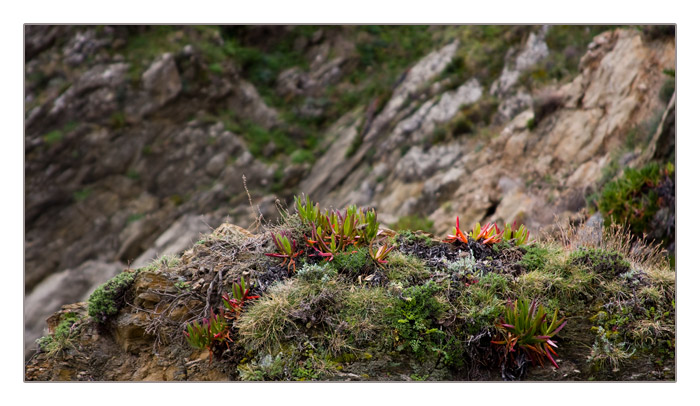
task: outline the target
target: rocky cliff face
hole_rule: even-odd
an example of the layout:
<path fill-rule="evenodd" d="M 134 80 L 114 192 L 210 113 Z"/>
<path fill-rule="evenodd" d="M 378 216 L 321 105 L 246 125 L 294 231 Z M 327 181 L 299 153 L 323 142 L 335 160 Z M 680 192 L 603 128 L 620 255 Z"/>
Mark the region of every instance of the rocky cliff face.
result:
<path fill-rule="evenodd" d="M 376 207 L 386 226 L 410 215 L 428 218 L 442 235 L 459 215 L 465 225 L 478 221 L 523 222 L 535 233 L 555 219 L 572 217 L 585 206 L 585 198 L 612 161 L 640 165 L 653 158 L 667 158 L 675 127 L 668 113 L 659 125 L 653 118 L 676 105 L 657 97 L 666 79 L 663 69 L 675 69 L 675 45 L 673 36 L 652 37 L 635 30 L 613 30 L 596 36 L 582 55 L 575 77 L 540 85 L 531 81 L 554 52 L 547 43 L 552 28 L 535 26 L 523 32 L 514 30 L 496 74 L 458 68 L 474 55 L 466 38 L 455 35 L 408 64 L 400 75 L 391 78 L 390 88 L 337 112 L 326 95 L 349 94 L 362 87 L 347 79 L 364 64 L 367 35 L 349 36 L 345 29 L 315 29 L 304 36 L 284 27 L 252 28 L 231 33 L 247 45 L 254 44 L 275 57 L 249 57 L 244 64 L 230 62 L 252 48 L 238 47 L 227 53 L 231 43 L 220 32 L 186 27 L 162 33 L 142 27 L 26 27 L 25 231 L 25 352 L 30 355 L 49 315 L 62 304 L 85 300 L 95 287 L 129 266 L 137 268 L 164 254 L 179 254 L 226 218 L 247 227 L 260 214 L 271 220 L 277 217 L 276 198 L 286 203 L 294 192 L 305 192 L 326 206 L 340 207 L 348 203 Z M 304 57 L 288 66 L 276 60 L 276 46 L 292 48 Z M 630 133 L 648 127 L 656 131 L 649 150 L 645 142 L 629 143 Z M 151 367 L 139 364 L 137 380 L 155 373 Z M 170 379 L 186 365 L 177 371 L 164 368 L 154 379 Z M 291 38 L 281 44 L 269 38 Z M 119 368 L 135 369 L 128 361 Z"/>
<path fill-rule="evenodd" d="M 394 223 L 399 216 L 422 215 L 432 219 L 438 232 L 447 231 L 458 215 L 469 224 L 479 221 L 519 221 L 535 229 L 552 224 L 555 216 L 566 218 L 585 207 L 585 197 L 600 177 L 603 169 L 613 158 L 613 151 L 622 146 L 629 132 L 667 107 L 657 96 L 664 81 L 663 66 L 673 66 L 675 48 L 671 42 L 645 44 L 640 34 L 632 31 L 614 31 L 597 36 L 580 63 L 580 73 L 572 82 L 541 91 L 539 103 L 548 103 L 549 109 L 540 109 L 536 118 L 532 95 L 520 97 L 526 90 L 517 88 L 517 73 L 536 61 L 538 49 L 546 49 L 533 33 L 513 67 L 507 65 L 498 81 L 491 86 L 491 94 L 513 94 L 499 99 L 498 115 L 510 119 L 503 127 L 488 127 L 493 132 L 484 137 L 467 137 L 437 145 L 424 142 L 433 138 L 436 127 L 458 118 L 459 109 L 467 109 L 482 100 L 485 92 L 477 81 L 469 80 L 454 91 L 439 92 L 439 81 L 427 91 L 416 92 L 422 85 L 412 78 L 422 78 L 423 88 L 444 67 L 445 55 L 454 52 L 455 46 L 450 45 L 427 57 L 414 67 L 363 136 L 361 148 L 349 159 L 342 159 L 348 139 L 358 136 L 351 125 L 311 170 L 316 175 L 303 181 L 300 188 L 328 204 L 342 205 L 352 201 L 379 208 L 386 223 Z M 520 107 L 513 107 L 514 99 L 527 101 Z M 633 153 L 638 156 L 645 146 L 639 145 Z M 367 160 L 369 150 L 377 151 Z"/>

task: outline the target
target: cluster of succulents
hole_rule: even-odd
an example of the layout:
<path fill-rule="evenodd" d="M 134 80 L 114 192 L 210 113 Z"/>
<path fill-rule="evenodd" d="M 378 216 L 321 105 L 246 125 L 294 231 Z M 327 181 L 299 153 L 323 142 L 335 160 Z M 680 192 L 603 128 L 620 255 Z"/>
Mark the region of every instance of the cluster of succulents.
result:
<path fill-rule="evenodd" d="M 452 233 L 447 235 L 445 242 L 451 243 L 457 241 L 468 244 L 470 239 L 473 241 L 479 241 L 484 244 L 492 244 L 504 242 L 508 242 L 515 246 L 527 245 L 529 237 L 529 232 L 525 226 L 521 224 L 517 229 L 516 221 L 511 224 L 506 224 L 502 230 L 494 223 L 487 223 L 483 228 L 479 222 L 476 223 L 471 231 L 467 234 L 461 231 L 459 225 L 459 217 L 457 217 L 456 223 L 456 227 L 453 228 Z"/>

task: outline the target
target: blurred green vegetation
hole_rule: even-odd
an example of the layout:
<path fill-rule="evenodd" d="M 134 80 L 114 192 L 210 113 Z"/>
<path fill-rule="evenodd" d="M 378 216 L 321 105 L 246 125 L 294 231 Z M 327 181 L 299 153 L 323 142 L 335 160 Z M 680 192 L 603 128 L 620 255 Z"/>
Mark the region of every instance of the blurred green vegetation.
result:
<path fill-rule="evenodd" d="M 298 150 L 306 151 L 295 154 L 295 162 L 313 162 L 321 133 L 342 115 L 356 108 L 375 104 L 377 114 L 390 97 L 397 83 L 413 64 L 430 52 L 454 40 L 461 41 L 454 59 L 437 79 L 449 88 L 454 88 L 474 77 L 487 87 L 500 75 L 508 49 L 524 44 L 530 32 L 537 32 L 542 26 L 490 25 L 439 26 L 410 25 L 324 26 L 309 25 L 293 26 L 164 26 L 131 26 L 124 54 L 131 67 L 131 79 L 137 82 L 155 57 L 165 52 L 177 52 L 189 45 L 202 56 L 205 68 L 196 79 L 208 82 L 213 77 L 236 73 L 254 85 L 266 103 L 279 112 L 282 123 L 269 130 L 223 109 L 209 113 L 245 138 L 254 156 L 264 159 L 275 159 L 282 155 L 289 157 Z M 594 36 L 612 27 L 609 26 L 561 26 L 551 26 L 545 38 L 550 51 L 548 57 L 520 78 L 526 86 L 532 87 L 569 78 L 577 73 L 579 59 Z M 313 54 L 310 50 L 325 40 L 341 37 L 354 47 L 339 79 L 312 97 L 300 95 L 281 95 L 276 91 L 277 79 L 282 71 L 294 67 L 308 73 Z M 474 132 L 477 127 L 488 125 L 494 107 L 489 102 L 478 112 L 464 112 L 447 132 L 447 136 Z M 299 114 L 300 108 L 310 104 L 320 112 L 312 116 Z M 327 60 L 332 59 L 336 50 L 331 46 Z M 275 147 L 265 150 L 271 142 Z M 319 42 L 320 29 L 324 38 Z M 185 89 L 192 84 L 184 83 Z"/>

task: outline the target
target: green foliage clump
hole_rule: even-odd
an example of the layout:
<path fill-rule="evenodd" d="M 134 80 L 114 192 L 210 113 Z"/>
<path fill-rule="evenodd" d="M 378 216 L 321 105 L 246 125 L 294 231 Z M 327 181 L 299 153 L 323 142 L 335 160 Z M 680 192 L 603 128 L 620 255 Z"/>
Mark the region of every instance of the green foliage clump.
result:
<path fill-rule="evenodd" d="M 596 336 L 591 352 L 586 361 L 591 363 L 595 369 L 608 368 L 615 372 L 619 371 L 619 367 L 622 362 L 632 357 L 636 350 L 623 341 L 612 339 L 607 335 L 604 328 L 600 326 L 594 329 Z"/>
<path fill-rule="evenodd" d="M 571 254 L 568 261 L 572 265 L 584 268 L 590 272 L 596 273 L 608 278 L 613 278 L 630 270 L 630 264 L 619 252 L 609 251 L 603 249 L 579 248 Z"/>
<path fill-rule="evenodd" d="M 532 363 L 543 364 L 545 358 L 549 360 L 555 367 L 559 368 L 553 357 L 557 355 L 555 351 L 556 343 L 552 338 L 566 325 L 564 318 L 557 320 L 558 310 L 555 310 L 550 323 L 543 305 L 523 299 L 507 305 L 504 315 L 496 326 L 500 337 L 491 343 L 503 346 L 504 358 L 512 357 L 514 352 L 521 351 L 526 354 Z"/>
<path fill-rule="evenodd" d="M 492 97 L 485 97 L 475 103 L 461 107 L 458 113 L 447 123 L 446 127 L 437 127 L 430 138 L 430 144 L 434 144 L 457 138 L 457 137 L 468 134 L 477 134 L 479 130 L 489 126 L 495 113 L 497 112 L 498 103 L 496 99 Z"/>
<path fill-rule="evenodd" d="M 651 163 L 640 170 L 626 168 L 622 178 L 608 183 L 604 186 L 598 206 L 604 218 L 605 225 L 609 226 L 613 222 L 629 226 L 631 231 L 638 235 L 647 234 L 650 230 L 651 222 L 659 208 L 659 194 L 657 189 L 662 179 L 673 175 L 673 164 L 661 169 L 657 163 Z"/>
<path fill-rule="evenodd" d="M 79 335 L 79 328 L 76 328 L 80 320 L 79 316 L 74 313 L 68 313 L 63 316 L 61 321 L 55 329 L 53 334 L 41 337 L 36 341 L 41 351 L 46 352 L 49 357 L 53 357 L 59 353 L 64 351 L 69 348 L 74 347 L 73 340 Z"/>
<path fill-rule="evenodd" d="M 446 344 L 447 334 L 441 328 L 437 327 L 437 322 L 446 309 L 445 304 L 439 302 L 435 296 L 442 289 L 434 282 L 429 280 L 426 284 L 407 288 L 403 293 L 403 298 L 397 299 L 398 303 L 389 309 L 394 325 L 398 351 L 409 350 L 419 357 L 425 357 L 437 351 Z"/>
<path fill-rule="evenodd" d="M 373 268 L 373 262 L 366 247 L 350 247 L 346 252 L 335 255 L 333 260 L 329 264 L 339 272 L 351 274 L 361 274 Z"/>
<path fill-rule="evenodd" d="M 420 233 L 416 233 L 410 230 L 399 230 L 394 238 L 393 236 L 394 242 L 402 242 L 410 245 L 419 243 L 428 246 L 430 246 L 434 243 L 428 235 Z"/>
<path fill-rule="evenodd" d="M 298 149 L 290 155 L 290 159 L 292 163 L 297 164 L 309 163 L 313 163 L 315 158 L 313 153 L 306 149 Z"/>
<path fill-rule="evenodd" d="M 124 303 L 124 295 L 133 282 L 139 270 L 135 271 L 126 271 L 121 273 L 106 283 L 99 286 L 90 296 L 88 302 L 88 314 L 93 320 L 99 323 L 103 323 L 111 316 L 116 314 Z"/>
<path fill-rule="evenodd" d="M 533 271 L 539 269 L 543 269 L 548 262 L 549 250 L 540 244 L 535 243 L 524 247 L 525 253 L 519 263 L 521 266 L 525 267 L 527 271 Z"/>

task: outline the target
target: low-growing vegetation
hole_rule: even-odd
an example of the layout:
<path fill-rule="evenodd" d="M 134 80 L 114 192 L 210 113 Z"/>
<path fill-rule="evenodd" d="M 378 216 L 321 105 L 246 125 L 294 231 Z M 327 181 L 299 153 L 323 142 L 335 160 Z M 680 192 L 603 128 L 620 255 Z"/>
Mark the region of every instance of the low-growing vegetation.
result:
<path fill-rule="evenodd" d="M 596 205 L 604 217 L 605 226 L 609 226 L 614 223 L 626 225 L 637 237 L 664 244 L 666 246 L 675 240 L 675 182 L 674 167 L 670 162 L 663 167 L 653 162 L 640 169 L 626 168 L 619 179 L 609 181 L 603 186 L 601 194 L 596 200 Z"/>
<path fill-rule="evenodd" d="M 53 333 L 42 337 L 37 340 L 38 347 L 50 357 L 54 357 L 63 352 L 69 349 L 75 348 L 75 340 L 79 333 L 80 317 L 74 313 L 66 313 L 62 318 L 60 322 L 55 328 Z"/>
<path fill-rule="evenodd" d="M 135 279 L 137 272 L 124 271 L 106 283 L 97 288 L 90 296 L 88 302 L 88 312 L 90 317 L 94 320 L 100 323 L 104 323 L 111 316 L 115 315 L 125 303 L 125 295 L 128 289 Z"/>
<path fill-rule="evenodd" d="M 161 295 L 147 331 L 187 355 L 191 359 L 208 360 L 199 367 L 228 369 L 232 380 L 517 380 L 537 376 L 555 380 L 559 369 L 580 371 L 572 379 L 620 380 L 628 366 L 657 364 L 656 379 L 674 379 L 670 369 L 675 351 L 675 275 L 658 249 L 633 247 L 631 234 L 605 231 L 599 239 L 583 238 L 576 228 L 562 234 L 566 240 L 550 237 L 534 241 L 524 225 L 476 225 L 465 234 L 459 224 L 442 240 L 421 232 L 404 231 L 397 233 L 379 227 L 376 212 L 351 206 L 338 210 L 323 209 L 307 196 L 297 197 L 293 212 L 283 211 L 283 221 L 256 235 L 241 233 L 228 224 L 202 239 L 178 261 L 166 258 L 146 269 L 146 276 L 165 278 L 159 289 L 146 291 Z M 124 309 L 126 301 L 131 312 L 137 302 L 132 296 L 151 297 L 130 291 L 136 272 L 124 272 L 94 292 L 88 309 L 94 322 L 103 323 Z M 65 322 L 41 344 L 43 350 L 57 355 L 70 346 L 73 333 L 85 321 Z M 184 306 L 185 312 L 175 322 L 166 315 Z M 547 365 L 553 368 L 532 376 L 531 371 Z M 144 292 L 142 278 L 138 279 L 138 292 Z"/>

